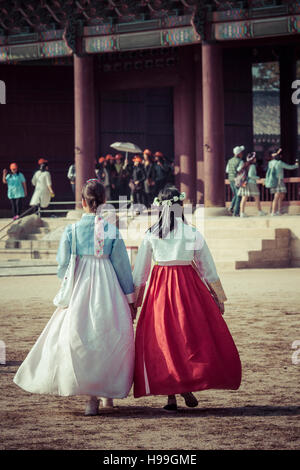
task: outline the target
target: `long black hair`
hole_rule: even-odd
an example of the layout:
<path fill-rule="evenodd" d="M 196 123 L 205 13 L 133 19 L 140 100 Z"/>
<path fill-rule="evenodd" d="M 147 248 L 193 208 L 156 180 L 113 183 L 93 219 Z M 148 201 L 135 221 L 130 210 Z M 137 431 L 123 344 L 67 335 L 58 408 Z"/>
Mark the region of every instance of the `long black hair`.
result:
<path fill-rule="evenodd" d="M 181 193 L 176 187 L 168 183 L 160 192 L 157 199 L 159 204 L 159 219 L 154 225 L 150 227 L 149 232 L 158 232 L 159 238 L 166 238 L 170 232 L 172 232 L 176 227 L 176 217 L 180 217 L 185 224 L 188 224 L 184 216 L 183 209 L 183 202 L 180 198 Z M 163 201 L 169 201 L 169 207 L 168 216 L 169 220 L 165 221 L 168 225 L 163 228 Z"/>

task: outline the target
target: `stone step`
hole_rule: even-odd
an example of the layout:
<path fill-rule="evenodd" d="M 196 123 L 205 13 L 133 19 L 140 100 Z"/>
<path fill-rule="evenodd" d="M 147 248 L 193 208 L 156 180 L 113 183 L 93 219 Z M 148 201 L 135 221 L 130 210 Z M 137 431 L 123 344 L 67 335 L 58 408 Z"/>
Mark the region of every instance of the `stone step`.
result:
<path fill-rule="evenodd" d="M 4 277 L 27 276 L 34 276 L 39 275 L 37 276 L 46 275 L 57 275 L 57 267 L 55 266 L 51 266 L 23 267 L 15 266 L 17 267 L 5 268 L 1 268 L 0 266 L 0 277 Z"/>
<path fill-rule="evenodd" d="M 33 259 L 20 259 L 22 260 L 17 259 L 14 259 L 10 260 L 1 260 L 0 265 L 1 268 L 6 268 L 19 266 L 17 267 L 25 267 L 44 266 L 57 266 L 57 265 L 56 261 L 49 260 Z"/>
<path fill-rule="evenodd" d="M 17 260 L 26 259 L 48 259 L 55 260 L 56 258 L 57 250 L 44 250 L 34 251 L 26 249 L 6 249 L 4 250 L 0 249 L 0 260 L 4 260 L 19 259 Z"/>
<path fill-rule="evenodd" d="M 50 228 L 46 227 L 39 227 L 32 233 L 27 236 L 27 239 L 30 240 L 38 240 L 43 239 L 49 232 L 50 234 Z"/>
<path fill-rule="evenodd" d="M 260 250 L 262 246 L 262 240 L 258 238 L 253 239 L 251 238 L 234 239 L 228 238 L 216 238 L 212 239 L 206 238 L 206 242 L 211 250 L 215 249 L 219 249 L 235 251 L 236 249 L 251 250 Z M 28 249 L 37 250 L 58 249 L 59 243 L 58 239 L 53 241 L 40 239 L 39 240 L 29 239 L 31 240 L 11 241 L 12 242 L 4 241 L 0 242 L 0 249 L 6 249 L 4 248 L 13 249 Z M 125 239 L 126 244 L 132 246 L 139 246 L 141 241 L 142 240 L 132 240 L 128 244 Z M 272 240 L 272 237 L 267 238 Z"/>
<path fill-rule="evenodd" d="M 206 242 L 208 246 L 211 250 L 215 249 L 219 249 L 230 250 L 233 252 L 238 249 L 238 250 L 242 249 L 247 251 L 250 250 L 260 250 L 262 246 L 262 238 L 236 238 L 238 239 L 232 238 L 212 238 L 206 237 Z M 273 237 L 268 237 L 271 238 Z"/>
<path fill-rule="evenodd" d="M 215 228 L 206 228 L 201 232 L 206 240 L 213 239 L 241 239 L 247 238 L 248 239 L 252 239 L 275 238 L 275 228 L 236 228 L 238 227 L 224 228 L 217 227 Z"/>
<path fill-rule="evenodd" d="M 300 254 L 299 232 L 300 216 L 288 216 L 286 217 L 251 217 L 244 219 L 227 217 L 207 218 L 197 227 L 203 234 L 212 253 L 217 268 L 222 270 L 235 269 L 237 260 L 237 267 L 254 267 L 255 263 L 261 264 L 262 255 L 260 251 L 264 253 L 263 257 L 272 259 L 273 255 L 270 251 L 275 249 L 275 229 L 290 227 L 292 239 L 291 246 L 293 250 Z M 29 239 L 17 242 L 18 248 L 13 245 L 8 245 L 6 240 L 0 241 L 0 257 L 1 261 L 9 259 L 16 260 L 39 260 L 55 262 L 59 241 L 63 228 L 74 221 L 67 218 L 50 218 L 43 221 L 44 225 L 35 231 Z M 144 216 L 139 221 L 135 220 L 129 224 L 129 230 L 121 229 L 121 232 L 127 246 L 139 246 L 151 219 Z M 284 245 L 287 236 L 281 229 L 280 241 L 276 241 L 276 249 Z M 10 220 L 2 220 L 3 226 Z M 283 252 L 282 258 L 286 257 Z"/>
<path fill-rule="evenodd" d="M 56 259 L 57 250 L 47 249 L 49 250 L 33 250 L 23 249 L 13 250 L 8 249 L 4 250 L 0 250 L 0 261 L 14 260 L 33 259 L 48 260 L 55 261 Z M 226 262 L 230 262 L 234 266 L 234 261 L 239 260 L 243 261 L 248 259 L 247 251 L 241 250 L 233 254 L 230 250 L 225 251 L 221 250 L 217 251 L 211 250 L 214 260 L 216 264 Z"/>
<path fill-rule="evenodd" d="M 23 259 L 21 260 L 17 259 L 9 261 L 4 261 L 0 260 L 0 277 L 18 276 L 39 275 L 57 275 L 57 262 L 49 260 L 29 259 Z"/>
<path fill-rule="evenodd" d="M 224 271 L 230 271 L 235 270 L 235 261 L 231 261 L 227 260 L 229 261 L 215 261 L 215 264 L 217 272 L 220 273 Z"/>
<path fill-rule="evenodd" d="M 17 241 L 11 240 L 3 240 L 5 241 L 0 241 L 0 250 L 8 249 L 12 250 L 17 249 L 15 250 L 23 249 L 34 250 L 57 249 L 60 242 L 56 241 L 33 240 L 21 240 Z"/>
<path fill-rule="evenodd" d="M 226 261 L 230 261 L 230 260 L 234 261 L 239 260 L 247 260 L 248 258 L 248 250 L 244 249 L 234 249 L 236 250 L 226 249 L 227 250 L 216 248 L 211 248 L 210 250 L 213 258 L 215 262 Z"/>

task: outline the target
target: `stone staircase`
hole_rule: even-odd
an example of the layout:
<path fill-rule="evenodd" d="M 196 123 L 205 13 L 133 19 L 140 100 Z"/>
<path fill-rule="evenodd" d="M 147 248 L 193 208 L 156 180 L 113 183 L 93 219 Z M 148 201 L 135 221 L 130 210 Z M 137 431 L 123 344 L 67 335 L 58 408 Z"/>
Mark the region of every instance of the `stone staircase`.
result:
<path fill-rule="evenodd" d="M 300 266 L 300 216 L 284 216 L 275 218 L 267 217 L 251 217 L 244 219 L 225 217 L 209 217 L 197 222 L 197 226 L 203 234 L 212 254 L 219 272 L 238 269 L 263 268 L 279 268 L 293 266 Z M 0 264 L 9 261 L 13 262 L 25 260 L 55 266 L 55 260 L 60 236 L 66 225 L 75 221 L 77 219 L 63 218 L 42 219 L 42 224 L 36 227 L 21 240 L 10 238 L 0 241 Z M 133 263 L 139 245 L 149 224 L 149 220 L 145 215 L 140 218 L 131 220 L 127 228 L 125 219 L 121 219 L 120 230 L 130 253 Z"/>
<path fill-rule="evenodd" d="M 219 270 L 230 269 L 270 268 L 278 268 L 289 267 L 291 263 L 291 253 L 290 249 L 291 233 L 289 229 L 273 228 L 247 228 L 234 230 L 230 229 L 224 230 L 224 238 L 217 238 L 215 233 L 210 236 L 206 234 L 207 243 L 211 251 L 213 257 Z"/>
<path fill-rule="evenodd" d="M 0 240 L 0 260 L 18 260 L 30 259 L 51 260 L 55 261 L 58 246 L 59 238 L 51 239 L 51 233 L 61 228 L 60 234 L 65 226 L 71 222 L 66 218 L 58 218 L 40 219 L 35 216 L 29 216 L 28 219 L 30 218 L 32 222 L 26 231 L 20 229 L 26 218 L 19 221 L 12 226 L 14 230 L 9 229 L 7 236 L 4 239 Z M 3 221 L 1 222 L 0 227 L 6 225 Z"/>

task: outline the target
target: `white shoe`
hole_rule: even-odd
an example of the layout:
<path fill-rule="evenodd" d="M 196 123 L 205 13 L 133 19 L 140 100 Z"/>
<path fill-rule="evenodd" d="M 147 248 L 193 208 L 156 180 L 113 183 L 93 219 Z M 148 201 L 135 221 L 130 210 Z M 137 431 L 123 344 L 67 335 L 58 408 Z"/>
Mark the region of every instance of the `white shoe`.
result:
<path fill-rule="evenodd" d="M 280 216 L 280 213 L 278 212 L 274 212 L 276 213 L 271 213 L 271 216 Z"/>
<path fill-rule="evenodd" d="M 114 407 L 113 403 L 113 399 L 111 398 L 101 398 L 102 406 L 103 408 L 108 409 L 112 409 Z"/>
<path fill-rule="evenodd" d="M 263 211 L 259 211 L 258 214 L 260 216 L 266 216 L 267 214 Z"/>
<path fill-rule="evenodd" d="M 240 217 L 245 218 L 249 216 L 244 213 L 240 213 Z"/>
<path fill-rule="evenodd" d="M 91 416 L 98 415 L 99 399 L 98 401 L 97 397 L 91 397 L 91 399 L 87 402 L 85 412 L 85 416 Z"/>

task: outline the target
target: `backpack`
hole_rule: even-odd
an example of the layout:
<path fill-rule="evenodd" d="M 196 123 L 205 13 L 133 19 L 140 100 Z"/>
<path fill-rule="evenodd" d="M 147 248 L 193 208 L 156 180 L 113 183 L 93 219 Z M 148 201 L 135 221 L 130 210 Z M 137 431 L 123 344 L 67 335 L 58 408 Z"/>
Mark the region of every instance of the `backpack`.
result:
<path fill-rule="evenodd" d="M 265 187 L 268 188 L 273 188 L 277 187 L 278 183 L 277 169 L 275 165 L 274 164 L 271 168 L 269 165 L 266 175 L 265 182 Z"/>
<path fill-rule="evenodd" d="M 244 165 L 242 169 L 237 173 L 237 175 L 234 180 L 235 181 L 235 185 L 237 188 L 244 187 L 246 186 L 248 178 L 248 171 L 249 167 L 248 165 L 246 166 Z"/>

